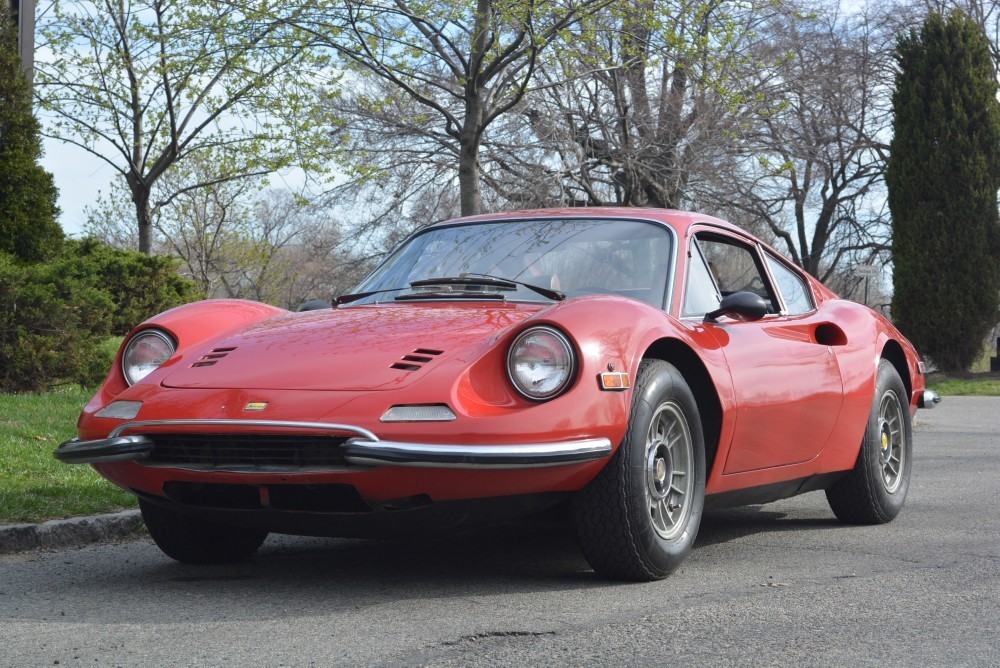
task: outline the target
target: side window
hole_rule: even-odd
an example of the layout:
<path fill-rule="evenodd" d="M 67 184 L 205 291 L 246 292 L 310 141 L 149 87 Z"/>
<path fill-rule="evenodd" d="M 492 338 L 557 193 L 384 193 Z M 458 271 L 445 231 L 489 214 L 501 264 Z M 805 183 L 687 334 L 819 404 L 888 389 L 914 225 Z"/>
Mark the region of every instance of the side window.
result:
<path fill-rule="evenodd" d="M 768 313 L 777 313 L 777 300 L 764 276 L 764 272 L 758 262 L 757 253 L 749 247 L 724 237 L 705 235 L 698 237 L 698 243 L 703 253 L 709 269 L 720 291 L 722 297 L 738 292 L 752 292 L 763 298 L 768 305 Z"/>
<path fill-rule="evenodd" d="M 721 299 L 714 281 L 704 258 L 697 243 L 692 243 L 688 265 L 688 274 L 682 316 L 699 316 L 714 310 L 719 306 Z"/>
<path fill-rule="evenodd" d="M 783 298 L 788 315 L 796 315 L 811 312 L 815 308 L 808 289 L 803 279 L 782 263 L 765 253 L 766 262 L 771 273 Z"/>

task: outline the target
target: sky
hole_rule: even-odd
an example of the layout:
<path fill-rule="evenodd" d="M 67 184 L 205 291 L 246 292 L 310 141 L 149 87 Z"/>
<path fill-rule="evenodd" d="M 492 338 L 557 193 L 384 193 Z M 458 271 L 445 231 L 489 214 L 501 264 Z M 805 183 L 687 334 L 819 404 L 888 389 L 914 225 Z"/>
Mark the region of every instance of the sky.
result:
<path fill-rule="evenodd" d="M 62 211 L 59 221 L 67 235 L 79 236 L 86 218 L 84 208 L 95 203 L 99 192 L 108 192 L 111 184 L 118 174 L 111 166 L 80 148 L 51 139 L 44 139 L 43 144 L 45 153 L 41 162 L 42 166 L 53 175 L 55 184 L 59 191 L 58 203 Z"/>

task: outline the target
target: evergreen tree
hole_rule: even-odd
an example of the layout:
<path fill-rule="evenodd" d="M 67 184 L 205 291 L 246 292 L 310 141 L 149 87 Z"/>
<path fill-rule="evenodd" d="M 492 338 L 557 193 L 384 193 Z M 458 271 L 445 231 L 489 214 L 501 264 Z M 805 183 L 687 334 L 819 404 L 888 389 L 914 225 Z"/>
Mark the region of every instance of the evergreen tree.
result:
<path fill-rule="evenodd" d="M 33 114 L 30 86 L 23 74 L 18 49 L 17 28 L 11 16 L 9 2 L 0 1 L 0 250 L 10 253 L 24 261 L 38 261 L 56 251 L 64 234 L 56 220 L 58 214 L 56 189 L 51 175 L 37 164 L 42 154 L 38 122 Z"/>
<path fill-rule="evenodd" d="M 886 178 L 893 225 L 894 292 L 892 313 L 898 327 L 943 370 L 966 370 L 981 352 L 985 336 L 1000 316 L 1000 233 L 996 196 L 1000 181 L 1000 108 L 987 39 L 975 22 L 958 11 L 946 16 L 932 12 L 920 29 L 900 38 L 897 45 L 898 70 L 894 95 L 894 135 Z"/>

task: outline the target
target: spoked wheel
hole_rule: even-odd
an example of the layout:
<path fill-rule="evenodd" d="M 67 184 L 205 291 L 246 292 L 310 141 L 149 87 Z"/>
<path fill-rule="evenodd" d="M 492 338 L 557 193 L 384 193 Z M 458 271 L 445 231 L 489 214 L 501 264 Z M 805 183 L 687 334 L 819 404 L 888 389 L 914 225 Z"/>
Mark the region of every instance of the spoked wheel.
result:
<path fill-rule="evenodd" d="M 882 396 L 878 412 L 879 464 L 881 468 L 881 479 L 886 491 L 890 494 L 897 492 L 904 480 L 903 473 L 907 462 L 906 445 L 903 411 L 900 400 L 896 393 L 890 390 Z"/>
<path fill-rule="evenodd" d="M 141 499 L 139 505 L 144 522 L 155 543 L 166 555 L 182 563 L 201 564 L 221 564 L 241 561 L 251 557 L 267 537 L 268 531 L 214 523 L 179 513 Z"/>
<path fill-rule="evenodd" d="M 671 540 L 686 527 L 691 509 L 694 490 L 694 447 L 687 421 L 680 407 L 675 402 L 668 402 L 659 406 L 652 420 L 646 442 L 646 496 L 653 528 L 662 539 Z"/>
<path fill-rule="evenodd" d="M 888 361 L 882 360 L 879 368 L 872 410 L 856 464 L 853 470 L 826 491 L 828 501 L 835 515 L 843 522 L 855 524 L 878 524 L 888 522 L 895 518 L 902 509 L 908 489 L 911 467 L 912 441 L 912 428 L 905 387 L 896 370 Z"/>
<path fill-rule="evenodd" d="M 698 408 L 688 385 L 675 367 L 661 360 L 643 360 L 639 369 L 626 436 L 616 453 L 597 477 L 574 498 L 574 521 L 583 554 L 596 572 L 607 577 L 635 580 L 653 580 L 665 577 L 677 568 L 692 548 L 700 523 L 704 503 L 705 473 L 704 445 Z"/>

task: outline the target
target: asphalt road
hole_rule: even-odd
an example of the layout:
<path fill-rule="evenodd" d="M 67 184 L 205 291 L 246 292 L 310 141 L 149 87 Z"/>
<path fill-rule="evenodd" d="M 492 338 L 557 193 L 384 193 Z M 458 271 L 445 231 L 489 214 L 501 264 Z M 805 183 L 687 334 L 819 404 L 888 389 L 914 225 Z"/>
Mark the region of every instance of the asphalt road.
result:
<path fill-rule="evenodd" d="M 662 583 L 624 584 L 601 581 L 589 571 L 569 532 L 550 522 L 521 523 L 415 544 L 271 537 L 252 562 L 230 567 L 189 567 L 170 562 L 147 540 L 73 550 L 0 557 L 0 666 L 296 665 L 667 665 L 1000 666 L 1000 398 L 950 398 L 933 411 L 918 412 L 912 483 L 906 509 L 893 523 L 879 527 L 845 527 L 832 518 L 822 493 L 706 516 L 695 551 L 680 570 Z"/>

